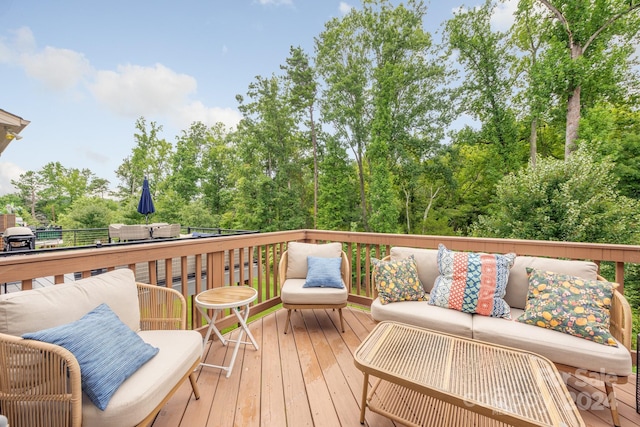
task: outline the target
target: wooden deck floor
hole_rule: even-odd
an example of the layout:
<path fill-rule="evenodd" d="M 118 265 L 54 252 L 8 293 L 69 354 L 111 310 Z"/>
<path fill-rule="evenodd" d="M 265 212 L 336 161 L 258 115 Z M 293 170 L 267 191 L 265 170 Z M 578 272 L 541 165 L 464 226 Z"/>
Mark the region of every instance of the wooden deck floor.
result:
<path fill-rule="evenodd" d="M 197 372 L 201 398 L 196 401 L 191 395 L 188 381 L 165 406 L 154 422 L 153 427 L 256 426 L 328 426 L 358 426 L 363 376 L 353 363 L 353 352 L 374 326 L 370 313 L 349 307 L 345 312 L 345 334 L 338 331 L 338 314 L 329 310 L 305 310 L 292 313 L 293 331 L 283 335 L 287 311 L 279 310 L 251 323 L 250 328 L 260 347 L 258 352 L 249 344 L 240 349 L 233 372 L 228 379 L 220 369 L 204 367 Z M 611 418 L 602 384 L 586 384 L 572 377 L 568 381 L 569 390 L 581 409 L 586 426 L 612 426 Z M 640 426 L 640 415 L 635 412 L 635 375 L 627 385 L 615 386 L 623 427 Z M 224 347 L 217 339 L 205 348 L 207 355 L 206 362 L 218 365 L 228 363 L 233 345 Z M 395 425 L 387 419 L 367 410 L 366 425 L 373 427 Z"/>

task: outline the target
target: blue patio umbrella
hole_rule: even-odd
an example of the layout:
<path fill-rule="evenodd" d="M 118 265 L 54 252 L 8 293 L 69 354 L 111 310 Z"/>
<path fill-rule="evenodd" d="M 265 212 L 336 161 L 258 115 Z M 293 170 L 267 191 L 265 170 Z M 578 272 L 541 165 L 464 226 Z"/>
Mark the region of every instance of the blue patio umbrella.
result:
<path fill-rule="evenodd" d="M 155 209 L 149 188 L 149 182 L 146 176 L 144 179 L 142 191 L 137 210 L 139 213 L 145 215 L 147 225 L 148 223 L 148 215 L 154 213 Z"/>

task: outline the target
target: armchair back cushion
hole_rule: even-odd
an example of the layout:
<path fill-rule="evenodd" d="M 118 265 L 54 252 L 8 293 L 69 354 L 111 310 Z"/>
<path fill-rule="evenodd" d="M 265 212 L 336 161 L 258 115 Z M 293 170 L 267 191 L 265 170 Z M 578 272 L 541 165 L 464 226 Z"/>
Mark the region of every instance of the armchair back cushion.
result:
<path fill-rule="evenodd" d="M 308 269 L 307 260 L 307 256 L 330 258 L 339 258 L 342 254 L 342 247 L 341 243 L 337 242 L 325 244 L 312 244 L 296 242 L 288 242 L 287 249 L 288 259 L 287 264 L 286 279 L 302 279 L 306 278 Z"/>
<path fill-rule="evenodd" d="M 79 319 L 102 303 L 106 303 L 120 319 L 124 323 L 134 331 L 140 331 L 140 311 L 138 301 L 137 289 L 133 272 L 127 268 L 123 268 L 104 274 L 68 283 L 36 289 L 26 292 L 18 292 L 0 295 L 0 333 L 18 336 L 28 333 L 69 323 Z M 119 289 L 114 293 L 114 287 Z M 62 311 L 59 307 L 66 307 Z"/>

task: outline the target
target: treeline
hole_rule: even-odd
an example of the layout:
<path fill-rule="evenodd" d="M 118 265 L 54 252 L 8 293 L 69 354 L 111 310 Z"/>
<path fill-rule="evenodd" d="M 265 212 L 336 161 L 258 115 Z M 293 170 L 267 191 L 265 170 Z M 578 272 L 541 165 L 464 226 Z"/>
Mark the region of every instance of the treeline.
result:
<path fill-rule="evenodd" d="M 151 219 L 192 225 L 268 231 L 307 228 L 448 235 L 452 234 L 638 244 L 638 201 L 640 194 L 640 128 L 638 62 L 639 5 L 628 1 L 520 0 L 513 27 L 505 32 L 495 30 L 490 22 L 497 3 L 488 1 L 476 9 L 462 9 L 441 26 L 442 42 L 433 41 L 436 29 L 423 27 L 428 10 L 423 1 L 409 1 L 399 6 L 383 0 L 365 0 L 344 17 L 331 19 L 315 40 L 314 54 L 295 46 L 272 76 L 257 76 L 237 99 L 243 118 L 236 129 L 194 123 L 169 143 L 162 135 L 162 125 L 139 118 L 135 124 L 135 146 L 116 172 L 119 182 L 114 195 L 107 192 L 109 183 L 86 170 L 67 169 L 57 162 L 23 175 L 14 183 L 20 192 L 2 198 L 2 205 L 12 204 L 28 221 L 72 227 L 103 227 L 113 222 L 141 222 L 136 206 L 144 175 L 149 178 L 157 212 Z M 464 119 L 474 126 L 452 127 Z"/>

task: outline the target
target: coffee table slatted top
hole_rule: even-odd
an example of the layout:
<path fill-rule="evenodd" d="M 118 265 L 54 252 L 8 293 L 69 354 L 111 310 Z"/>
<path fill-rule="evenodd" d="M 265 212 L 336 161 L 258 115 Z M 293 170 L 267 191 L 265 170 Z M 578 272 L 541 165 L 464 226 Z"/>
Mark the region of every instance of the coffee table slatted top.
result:
<path fill-rule="evenodd" d="M 376 377 L 500 421 L 522 425 L 559 426 L 584 426 L 583 421 L 556 368 L 549 360 L 533 353 L 458 337 L 394 322 L 381 322 L 362 343 L 355 353 L 355 362 L 360 369 Z"/>

